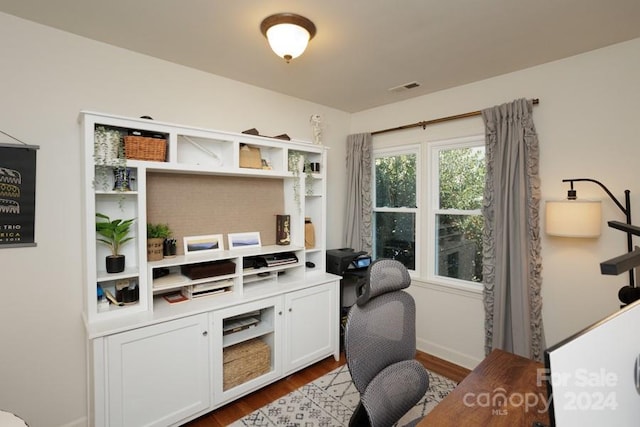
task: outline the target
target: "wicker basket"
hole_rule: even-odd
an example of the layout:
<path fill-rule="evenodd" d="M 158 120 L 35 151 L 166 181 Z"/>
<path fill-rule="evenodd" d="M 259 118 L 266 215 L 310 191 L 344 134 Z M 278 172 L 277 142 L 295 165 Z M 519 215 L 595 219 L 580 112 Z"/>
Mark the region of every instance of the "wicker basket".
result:
<path fill-rule="evenodd" d="M 223 390 L 227 390 L 271 371 L 270 360 L 270 347 L 260 339 L 256 338 L 225 348 L 223 352 Z"/>
<path fill-rule="evenodd" d="M 127 159 L 158 161 L 164 162 L 166 158 L 166 140 L 164 139 L 146 137 L 136 136 L 125 136 L 125 154 Z"/>

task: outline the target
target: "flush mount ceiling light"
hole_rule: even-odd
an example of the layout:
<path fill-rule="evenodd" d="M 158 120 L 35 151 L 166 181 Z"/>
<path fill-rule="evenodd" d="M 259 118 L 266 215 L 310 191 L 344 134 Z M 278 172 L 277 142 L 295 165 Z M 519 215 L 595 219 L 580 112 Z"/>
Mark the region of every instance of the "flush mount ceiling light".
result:
<path fill-rule="evenodd" d="M 308 43 L 316 34 L 316 28 L 313 22 L 302 16 L 291 13 L 278 13 L 265 18 L 260 25 L 261 32 L 267 39 L 273 51 L 288 63 L 292 59 L 301 55 L 306 48 Z"/>

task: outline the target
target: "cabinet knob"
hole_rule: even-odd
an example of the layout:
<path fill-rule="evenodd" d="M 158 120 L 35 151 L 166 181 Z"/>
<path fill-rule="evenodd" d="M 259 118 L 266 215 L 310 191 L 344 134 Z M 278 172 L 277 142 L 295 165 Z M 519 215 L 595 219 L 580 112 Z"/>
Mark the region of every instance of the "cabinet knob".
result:
<path fill-rule="evenodd" d="M 204 331 L 203 330 L 202 335 L 206 337 L 208 335 L 208 331 Z"/>
<path fill-rule="evenodd" d="M 280 311 L 279 310 L 278 315 L 282 315 L 282 311 Z"/>
<path fill-rule="evenodd" d="M 291 307 L 287 310 L 290 312 L 292 312 L 292 308 Z"/>

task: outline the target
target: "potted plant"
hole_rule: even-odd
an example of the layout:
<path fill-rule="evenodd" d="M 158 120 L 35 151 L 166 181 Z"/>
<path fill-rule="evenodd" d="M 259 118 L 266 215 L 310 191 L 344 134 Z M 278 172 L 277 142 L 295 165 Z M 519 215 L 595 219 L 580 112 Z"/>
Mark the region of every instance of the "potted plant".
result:
<path fill-rule="evenodd" d="M 292 174 L 294 178 L 293 185 L 294 195 L 294 199 L 300 211 L 301 206 L 300 172 L 304 170 L 305 176 L 305 195 L 312 195 L 313 193 L 314 176 L 313 175 L 314 171 L 310 161 L 302 152 L 291 150 L 288 155 L 288 169 Z"/>
<path fill-rule="evenodd" d="M 106 271 L 109 273 L 116 273 L 124 271 L 125 265 L 125 256 L 119 253 L 120 249 L 124 244 L 133 239 L 133 237 L 128 236 L 134 219 L 130 219 L 126 220 L 118 219 L 111 220 L 107 215 L 100 213 L 96 213 L 97 220 L 96 223 L 97 240 L 110 248 L 111 254 L 106 257 Z"/>
<path fill-rule="evenodd" d="M 117 129 L 113 129 L 102 126 L 97 126 L 94 135 L 94 162 L 96 166 L 94 181 L 94 186 L 97 190 L 106 191 L 111 190 L 110 185 L 110 176 L 113 175 L 114 186 L 112 190 L 119 191 L 126 191 L 130 190 L 122 183 L 122 178 L 129 173 L 126 167 L 127 162 L 124 150 L 124 145 L 120 133 Z"/>
<path fill-rule="evenodd" d="M 172 233 L 168 225 L 168 224 L 157 223 L 159 224 L 147 223 L 147 261 L 155 261 L 163 259 L 165 239 L 168 239 Z"/>
<path fill-rule="evenodd" d="M 305 195 L 313 195 L 313 188 L 314 178 L 313 176 L 314 170 L 311 163 L 309 159 L 305 157 L 304 160 L 304 164 L 303 169 L 305 173 Z"/>
<path fill-rule="evenodd" d="M 294 179 L 293 181 L 294 199 L 296 203 L 299 211 L 301 208 L 300 179 L 300 173 L 304 166 L 304 157 L 301 152 L 296 151 L 292 150 L 293 151 L 289 151 L 288 158 L 288 169 L 293 175 Z"/>

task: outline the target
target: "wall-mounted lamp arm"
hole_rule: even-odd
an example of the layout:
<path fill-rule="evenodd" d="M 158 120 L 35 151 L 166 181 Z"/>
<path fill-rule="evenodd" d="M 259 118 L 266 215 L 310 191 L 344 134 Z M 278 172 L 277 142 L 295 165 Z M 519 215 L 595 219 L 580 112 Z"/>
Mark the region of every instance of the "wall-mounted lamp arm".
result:
<path fill-rule="evenodd" d="M 629 219 L 628 224 L 630 224 L 630 219 L 629 196 L 629 190 L 625 190 L 625 198 L 626 206 L 623 206 L 622 204 L 612 193 L 605 185 L 598 181 L 593 179 L 585 178 L 574 178 L 572 179 L 563 179 L 562 182 L 570 182 L 571 190 L 573 190 L 573 182 L 592 182 L 600 186 L 614 202 L 628 219 Z"/>
<path fill-rule="evenodd" d="M 625 205 L 623 206 L 621 202 L 617 199 L 605 185 L 595 179 L 585 178 L 574 178 L 570 179 L 563 179 L 562 182 L 570 182 L 571 188 L 569 196 L 575 198 L 575 190 L 573 190 L 573 182 L 591 182 L 599 185 L 614 202 L 623 213 L 625 216 L 627 225 L 631 225 L 630 190 L 625 190 Z M 632 252 L 633 248 L 632 237 L 632 233 L 628 230 L 624 229 L 627 233 L 627 246 L 628 252 Z M 608 225 L 613 228 L 621 229 L 621 228 L 613 226 L 610 221 Z"/>
<path fill-rule="evenodd" d="M 632 240 L 632 235 L 637 233 L 640 228 L 631 225 L 630 190 L 625 190 L 625 206 L 617 199 L 605 185 L 595 179 L 585 178 L 573 178 L 571 179 L 564 179 L 561 181 L 570 183 L 571 189 L 568 194 L 570 199 L 576 199 L 576 193 L 573 187 L 573 182 L 591 182 L 600 186 L 622 212 L 625 216 L 626 224 L 623 224 L 617 221 L 609 221 L 608 226 L 626 232 L 627 236 L 627 254 L 621 256 L 605 262 L 601 264 L 601 270 L 602 274 L 620 274 L 621 268 L 625 268 L 634 263 L 640 260 L 638 250 L 634 251 Z M 622 289 L 635 288 L 635 275 L 633 269 L 637 264 L 628 268 L 629 280 L 629 286 Z M 636 299 L 640 298 L 640 291 L 633 294 Z M 628 303 L 632 301 L 624 301 L 621 296 L 621 301 Z M 624 262 L 620 262 L 619 258 L 623 258 Z M 616 264 L 615 268 L 610 267 L 614 264 Z M 633 262 L 628 262 L 631 257 Z M 617 261 L 612 264 L 611 261 Z"/>
<path fill-rule="evenodd" d="M 637 236 L 640 236 L 640 227 L 629 224 L 626 224 L 619 221 L 608 221 L 608 226 Z"/>
<path fill-rule="evenodd" d="M 602 275 L 618 275 L 628 271 L 640 265 L 640 248 L 636 247 L 634 251 L 626 253 L 603 262 L 600 265 Z"/>

